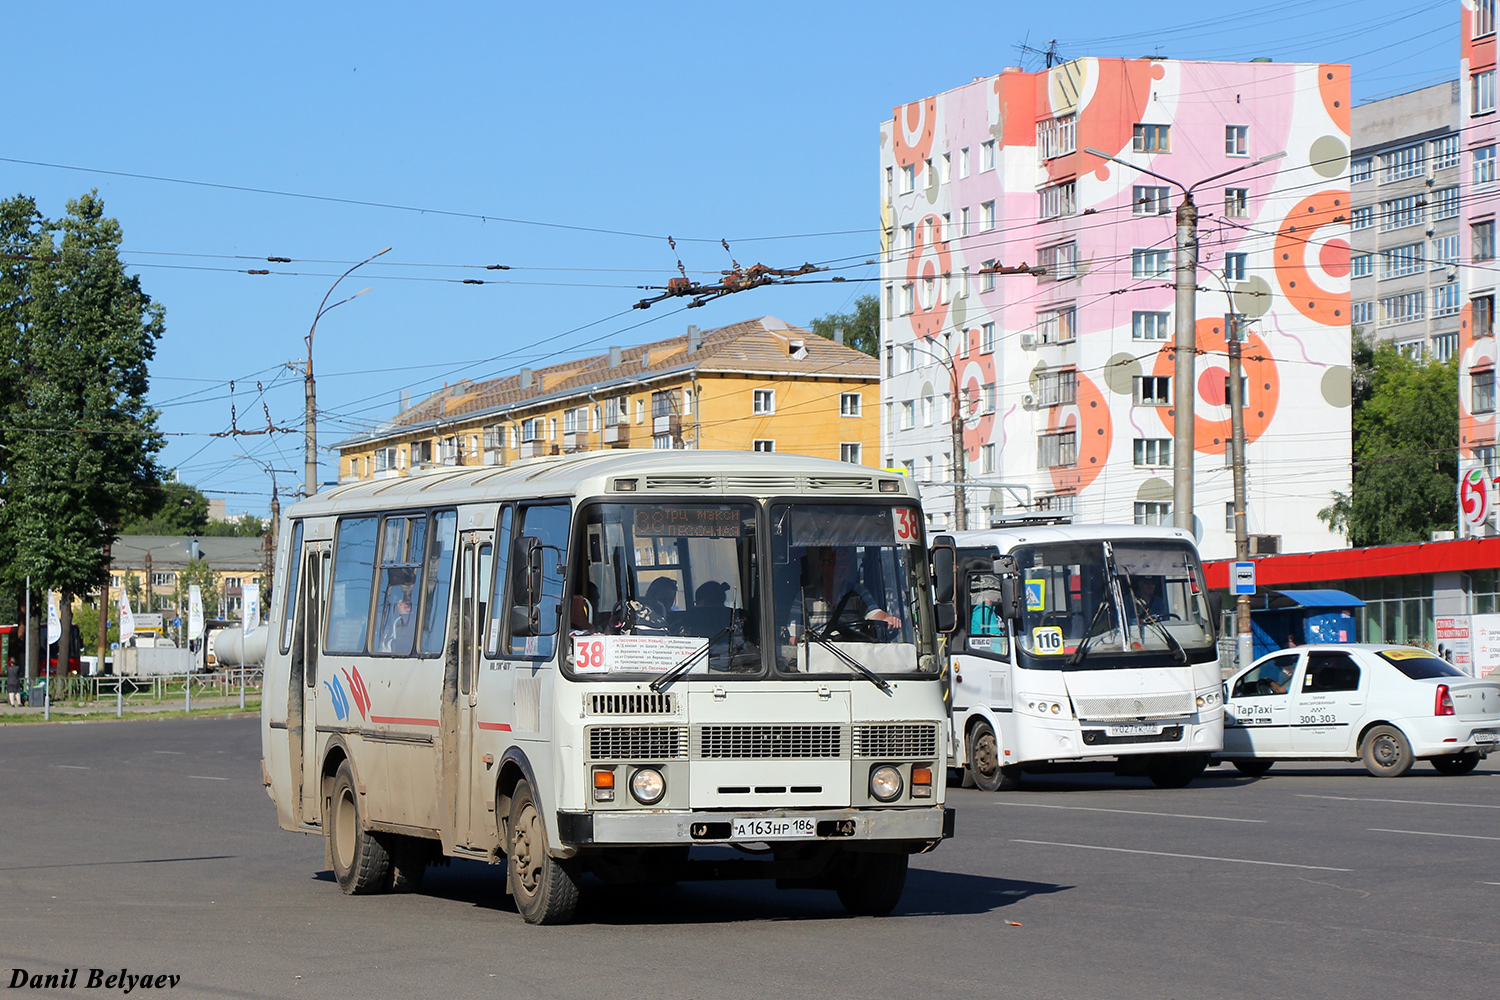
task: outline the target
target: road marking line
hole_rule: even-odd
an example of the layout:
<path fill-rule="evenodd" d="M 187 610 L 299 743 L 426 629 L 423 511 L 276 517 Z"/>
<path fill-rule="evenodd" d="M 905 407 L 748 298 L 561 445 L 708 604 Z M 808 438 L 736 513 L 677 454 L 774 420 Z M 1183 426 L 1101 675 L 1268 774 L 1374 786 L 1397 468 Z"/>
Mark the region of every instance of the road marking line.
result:
<path fill-rule="evenodd" d="M 92 769 L 86 766 L 68 765 L 54 765 L 57 767 L 67 769 L 74 769 L 85 770 Z"/>
<path fill-rule="evenodd" d="M 1297 793 L 1297 797 L 1342 801 L 1350 801 L 1431 806 L 1447 806 L 1465 808 L 1500 809 L 1500 805 L 1392 799 L 1384 798 L 1352 797 L 1301 793 Z"/>
<path fill-rule="evenodd" d="M 205 780 L 213 780 L 226 781 L 230 779 L 224 777 L 210 776 L 192 775 L 188 775 L 189 778 Z"/>
<path fill-rule="evenodd" d="M 185 755 L 185 752 L 167 751 L 163 751 L 158 750 L 152 752 L 156 754 L 171 755 Z"/>
<path fill-rule="evenodd" d="M 1500 882 L 1481 882 L 1480 884 L 1490 885 L 1495 886 L 1500 886 Z"/>
<path fill-rule="evenodd" d="M 1010 842 L 1046 846 L 1056 846 L 1103 851 L 1188 859 L 1216 861 L 1323 871 L 1346 872 L 1353 872 L 1353 869 L 1258 860 L 1196 855 L 1069 843 L 1014 839 Z"/>
<path fill-rule="evenodd" d="M 1267 823 L 1268 820 L 1235 818 L 1190 814 L 1178 814 L 1135 810 L 1115 809 L 1099 807 L 1072 806 L 1044 803 L 1009 801 L 998 801 L 995 805 L 1082 811 L 1161 817 L 1168 818 L 1178 818 L 1247 823 Z"/>
<path fill-rule="evenodd" d="M 1377 828 L 1367 828 L 1369 832 L 1379 832 L 1463 839 L 1474 839 L 1486 841 L 1500 841 L 1500 837 L 1421 831 L 1401 830 Z"/>

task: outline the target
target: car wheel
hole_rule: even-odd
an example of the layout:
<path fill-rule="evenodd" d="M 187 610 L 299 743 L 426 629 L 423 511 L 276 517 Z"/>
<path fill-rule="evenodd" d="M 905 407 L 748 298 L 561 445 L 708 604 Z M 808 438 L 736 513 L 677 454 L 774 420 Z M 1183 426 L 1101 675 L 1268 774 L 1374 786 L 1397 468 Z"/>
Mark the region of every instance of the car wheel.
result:
<path fill-rule="evenodd" d="M 1461 753 L 1431 758 L 1430 762 L 1435 769 L 1444 775 L 1455 776 L 1467 774 L 1475 770 L 1482 758 L 1479 753 Z"/>
<path fill-rule="evenodd" d="M 1269 760 L 1235 760 L 1232 765 L 1241 773 L 1253 777 L 1260 777 L 1267 773 L 1272 767 L 1274 762 Z"/>
<path fill-rule="evenodd" d="M 1020 769 L 1018 765 L 1003 766 L 1000 761 L 1000 750 L 994 730 L 988 722 L 980 721 L 974 726 L 969 738 L 968 769 L 977 788 L 989 792 L 1014 790 L 1020 784 Z"/>
<path fill-rule="evenodd" d="M 1185 787 L 1204 772 L 1208 763 L 1208 756 L 1204 754 L 1182 754 L 1162 756 L 1147 766 L 1147 776 L 1154 785 L 1161 788 L 1180 788 Z"/>
<path fill-rule="evenodd" d="M 1398 777 L 1407 773 L 1412 766 L 1414 759 L 1409 741 L 1400 730 L 1388 725 L 1381 725 L 1373 728 L 1367 733 L 1361 747 L 1361 759 L 1369 772 L 1376 777 Z"/>

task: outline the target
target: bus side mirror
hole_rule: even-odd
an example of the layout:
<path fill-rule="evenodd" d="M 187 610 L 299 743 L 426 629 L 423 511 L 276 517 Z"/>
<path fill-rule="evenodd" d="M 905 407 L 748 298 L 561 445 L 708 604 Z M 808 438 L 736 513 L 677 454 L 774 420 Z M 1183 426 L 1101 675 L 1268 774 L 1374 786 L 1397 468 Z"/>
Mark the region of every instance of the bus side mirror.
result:
<path fill-rule="evenodd" d="M 1023 595 L 1016 560 L 1011 556 L 1000 556 L 993 561 L 992 571 L 1000 579 L 1001 595 L 1001 617 L 1014 622 L 1022 621 L 1023 616 L 1022 599 Z"/>
<path fill-rule="evenodd" d="M 957 626 L 957 616 L 955 603 L 956 585 L 956 551 L 951 536 L 937 536 L 930 555 L 933 580 L 935 624 L 936 631 L 943 634 L 953 633 Z"/>
<path fill-rule="evenodd" d="M 517 637 L 529 637 L 538 635 L 540 628 L 539 604 L 541 593 L 542 569 L 542 546 L 538 537 L 522 536 L 516 539 L 513 547 L 511 564 L 514 568 L 512 606 L 510 610 L 511 635 Z"/>

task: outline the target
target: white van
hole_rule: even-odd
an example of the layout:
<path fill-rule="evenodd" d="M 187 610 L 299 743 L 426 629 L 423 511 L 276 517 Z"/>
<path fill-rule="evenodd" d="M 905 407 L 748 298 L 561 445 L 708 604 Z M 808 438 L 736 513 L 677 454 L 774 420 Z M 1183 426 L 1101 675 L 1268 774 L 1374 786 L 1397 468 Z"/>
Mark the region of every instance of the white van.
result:
<path fill-rule="evenodd" d="M 1360 760 L 1377 777 L 1395 777 L 1406 773 L 1416 759 L 1429 760 L 1440 773 L 1455 775 L 1468 773 L 1500 743 L 1500 680 L 1474 679 L 1426 649 L 1378 644 L 1329 644 L 1282 650 L 1263 657 L 1225 682 L 1224 750 L 1216 756 L 1248 774 L 1264 774 L 1276 760 Z"/>

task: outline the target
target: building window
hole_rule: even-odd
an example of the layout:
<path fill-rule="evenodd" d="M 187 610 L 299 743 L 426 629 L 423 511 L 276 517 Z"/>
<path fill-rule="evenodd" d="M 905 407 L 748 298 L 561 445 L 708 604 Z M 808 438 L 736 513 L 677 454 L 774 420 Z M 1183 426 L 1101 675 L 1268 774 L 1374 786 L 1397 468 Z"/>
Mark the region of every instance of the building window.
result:
<path fill-rule="evenodd" d="M 1476 185 L 1493 183 L 1496 177 L 1495 164 L 1495 147 L 1491 145 L 1477 148 L 1473 150 L 1473 181 Z"/>
<path fill-rule="evenodd" d="M 1041 435 L 1038 439 L 1038 468 L 1051 468 L 1072 466 L 1077 463 L 1076 431 Z"/>
<path fill-rule="evenodd" d="M 960 178 L 967 178 L 970 173 L 970 152 L 969 147 L 964 147 L 960 149 L 959 164 L 959 174 Z"/>
<path fill-rule="evenodd" d="M 1382 174 L 1382 184 L 1420 176 L 1424 169 L 1424 160 L 1425 144 L 1417 144 L 1388 152 L 1381 155 Z"/>
<path fill-rule="evenodd" d="M 1133 380 L 1134 386 L 1133 403 L 1137 405 L 1166 406 L 1170 404 L 1170 376 L 1135 376 Z"/>
<path fill-rule="evenodd" d="M 760 452 L 771 453 L 775 451 L 775 444 L 774 440 L 768 439 L 754 439 L 752 446 L 754 452 Z"/>
<path fill-rule="evenodd" d="M 376 471 L 395 470 L 398 466 L 398 450 L 394 445 L 383 448 L 377 449 L 374 455 L 374 467 Z"/>
<path fill-rule="evenodd" d="M 909 372 L 915 370 L 917 355 L 915 345 L 908 344 L 903 346 L 902 352 L 903 364 L 903 371 Z"/>
<path fill-rule="evenodd" d="M 1473 21 L 1473 37 L 1477 38 L 1495 32 L 1495 0 L 1474 0 L 1473 5 L 1474 10 Z"/>
<path fill-rule="evenodd" d="M 981 231 L 987 232 L 995 229 L 995 202 L 992 200 L 981 203 L 980 208 L 980 221 Z"/>
<path fill-rule="evenodd" d="M 1076 337 L 1076 307 L 1068 306 L 1063 308 L 1042 311 L 1037 314 L 1036 327 L 1039 341 L 1044 344 L 1056 344 L 1072 342 Z"/>
<path fill-rule="evenodd" d="M 1372 265 L 1373 258 L 1371 254 L 1359 254 L 1351 257 L 1351 276 L 1357 278 L 1371 276 L 1373 272 Z"/>
<path fill-rule="evenodd" d="M 775 410 L 775 389 L 754 389 L 752 400 L 752 413 L 758 415 L 773 414 Z"/>
<path fill-rule="evenodd" d="M 1472 394 L 1471 399 L 1472 404 L 1471 413 L 1484 413 L 1493 412 L 1495 408 L 1495 381 L 1493 368 L 1471 371 Z"/>
<path fill-rule="evenodd" d="M 1038 249 L 1038 266 L 1044 270 L 1046 278 L 1053 280 L 1063 280 L 1075 277 L 1077 273 L 1077 246 L 1076 241 Z"/>
<path fill-rule="evenodd" d="M 152 572 L 152 587 L 171 587 L 175 586 L 176 578 L 175 572 Z"/>
<path fill-rule="evenodd" d="M 1036 510 L 1045 511 L 1057 513 L 1073 513 L 1075 509 L 1075 494 L 1069 493 L 1065 494 L 1044 494 L 1036 497 Z"/>
<path fill-rule="evenodd" d="M 1358 301 L 1351 304 L 1351 322 L 1355 325 L 1368 325 L 1374 323 L 1374 301 Z"/>
<path fill-rule="evenodd" d="M 1169 313 L 1156 311 L 1134 311 L 1132 317 L 1132 337 L 1136 340 L 1165 340 L 1169 338 Z"/>
<path fill-rule="evenodd" d="M 1132 254 L 1132 277 L 1136 279 L 1154 279 L 1171 277 L 1170 252 L 1165 249 L 1133 249 Z"/>
<path fill-rule="evenodd" d="M 1495 71 L 1492 69 L 1472 74 L 1472 104 L 1471 115 L 1478 115 L 1493 112 L 1495 108 Z"/>
<path fill-rule="evenodd" d="M 1135 152 L 1161 153 L 1170 152 L 1170 126 L 1164 125 L 1136 124 L 1133 129 L 1133 148 Z"/>
<path fill-rule="evenodd" d="M 1045 160 L 1076 152 L 1076 115 L 1068 114 L 1042 122 L 1037 125 L 1037 143 L 1040 159 Z"/>
<path fill-rule="evenodd" d="M 980 170 L 990 170 L 995 168 L 996 162 L 995 158 L 996 148 L 996 144 L 995 140 L 989 140 L 981 143 L 981 157 Z"/>
<path fill-rule="evenodd" d="M 432 441 L 415 442 L 410 445 L 411 463 L 414 467 L 421 464 L 431 464 L 433 460 Z"/>
<path fill-rule="evenodd" d="M 1225 130 L 1225 155 L 1235 157 L 1245 157 L 1249 156 L 1248 145 L 1248 126 L 1240 125 L 1226 125 Z"/>
<path fill-rule="evenodd" d="M 900 190 L 902 194 L 908 194 L 913 192 L 915 188 L 915 170 L 914 165 L 906 165 L 901 167 L 900 173 L 901 177 L 901 186 Z"/>
<path fill-rule="evenodd" d="M 999 261 L 991 259 L 984 261 L 980 273 L 980 292 L 994 292 L 996 285 L 996 272 L 999 266 Z"/>
<path fill-rule="evenodd" d="M 996 402 L 996 387 L 993 384 L 982 387 L 980 391 L 979 410 L 980 414 L 990 414 L 995 412 Z"/>
<path fill-rule="evenodd" d="M 840 417 L 860 417 L 862 413 L 862 393 L 842 393 L 840 397 Z"/>
<path fill-rule="evenodd" d="M 1246 281 L 1248 254 L 1241 252 L 1226 253 L 1224 257 L 1224 276 L 1226 280 L 1237 281 Z"/>
<path fill-rule="evenodd" d="M 951 176 L 952 158 L 950 153 L 943 153 L 940 158 L 939 163 L 939 178 L 940 182 L 950 182 Z"/>
<path fill-rule="evenodd" d="M 900 429 L 905 430 L 909 430 L 914 428 L 916 415 L 915 406 L 915 402 L 909 400 L 901 402 L 900 409 Z"/>
<path fill-rule="evenodd" d="M 1476 297 L 1471 300 L 1471 315 L 1473 330 L 1473 335 L 1477 338 L 1494 336 L 1494 295 L 1485 295 Z"/>
<path fill-rule="evenodd" d="M 1460 309 L 1460 297 L 1457 282 L 1436 286 L 1432 289 L 1433 299 L 1433 314 L 1439 317 L 1457 315 Z"/>
<path fill-rule="evenodd" d="M 1369 157 L 1352 161 L 1350 179 L 1351 183 L 1357 183 L 1369 181 L 1372 176 L 1372 162 Z"/>
<path fill-rule="evenodd" d="M 901 285 L 901 315 L 904 316 L 912 314 L 915 307 L 915 292 L 913 283 L 908 283 Z"/>
<path fill-rule="evenodd" d="M 959 236 L 966 237 L 970 235 L 970 211 L 969 207 L 965 206 L 960 209 L 960 227 Z"/>
<path fill-rule="evenodd" d="M 840 460 L 844 462 L 858 465 L 862 462 L 861 455 L 862 447 L 860 443 L 846 443 L 840 443 Z"/>
<path fill-rule="evenodd" d="M 924 426 L 932 426 L 934 417 L 935 404 L 934 397 L 930 394 L 924 396 L 921 401 L 922 422 Z"/>
<path fill-rule="evenodd" d="M 1248 205 L 1249 191 L 1245 188 L 1224 188 L 1224 213 L 1226 217 L 1235 218 L 1245 218 L 1249 216 Z"/>
<path fill-rule="evenodd" d="M 1044 372 L 1035 378 L 1035 405 L 1042 408 L 1063 405 L 1072 405 L 1076 403 L 1077 372 L 1073 369 L 1067 369 L 1055 372 Z"/>
<path fill-rule="evenodd" d="M 1368 228 L 1373 224 L 1373 206 L 1364 206 L 1351 209 L 1351 229 L 1360 230 Z"/>
<path fill-rule="evenodd" d="M 1440 170 L 1453 168 L 1459 166 L 1459 147 L 1458 136 L 1452 135 L 1433 140 L 1431 149 L 1434 170 Z"/>
<path fill-rule="evenodd" d="M 900 238 L 897 249 L 913 249 L 916 245 L 915 224 L 907 224 L 900 227 Z"/>
<path fill-rule="evenodd" d="M 1380 206 L 1380 229 L 1386 231 L 1423 224 L 1425 216 L 1425 196 L 1412 195 L 1384 201 Z"/>
<path fill-rule="evenodd" d="M 1076 182 L 1070 181 L 1043 188 L 1039 193 L 1039 219 L 1046 220 L 1076 214 Z"/>
<path fill-rule="evenodd" d="M 1382 280 L 1417 273 L 1424 269 L 1425 263 L 1423 254 L 1424 246 L 1421 242 L 1391 248 L 1381 252 L 1382 265 L 1381 276 Z"/>
<path fill-rule="evenodd" d="M 1495 224 L 1493 220 L 1487 220 L 1472 225 L 1472 259 L 1477 262 L 1495 259 Z"/>
<path fill-rule="evenodd" d="M 981 324 L 981 344 L 980 348 L 981 352 L 985 354 L 993 353 L 995 349 L 996 335 L 995 323 L 991 322 Z"/>
<path fill-rule="evenodd" d="M 1441 363 L 1447 361 L 1457 352 L 1458 333 L 1446 333 L 1433 335 L 1431 348 L 1434 359 Z"/>
<path fill-rule="evenodd" d="M 933 161 L 930 157 L 924 160 L 924 174 L 925 186 L 930 187 L 937 183 L 937 172 Z"/>
<path fill-rule="evenodd" d="M 1381 326 L 1394 325 L 1421 320 L 1425 317 L 1425 291 L 1417 291 L 1397 295 L 1379 298 L 1380 322 Z"/>
<path fill-rule="evenodd" d="M 1136 439 L 1134 443 L 1133 464 L 1138 467 L 1164 467 L 1172 465 L 1172 438 L 1153 438 L 1151 439 Z"/>
<path fill-rule="evenodd" d="M 1135 502 L 1134 507 L 1134 523 L 1139 525 L 1170 526 L 1172 522 L 1170 502 Z"/>
<path fill-rule="evenodd" d="M 1431 268 L 1436 270 L 1446 266 L 1456 266 L 1458 262 L 1460 240 L 1457 233 L 1434 238 L 1431 242 Z"/>
<path fill-rule="evenodd" d="M 1164 215 L 1170 213 L 1170 189 L 1165 186 L 1149 186 L 1137 185 L 1133 187 L 1132 211 L 1135 216 Z"/>
<path fill-rule="evenodd" d="M 996 459 L 996 446 L 992 444 L 986 444 L 981 446 L 980 451 L 980 472 L 984 474 L 993 474 L 996 470 L 997 466 Z"/>
<path fill-rule="evenodd" d="M 1433 217 L 1435 221 L 1456 218 L 1459 214 L 1459 189 L 1456 185 L 1435 191 L 1432 196 L 1434 201 Z"/>
<path fill-rule="evenodd" d="M 1225 502 L 1225 530 L 1230 533 L 1236 533 L 1235 516 L 1235 506 L 1233 501 Z"/>

